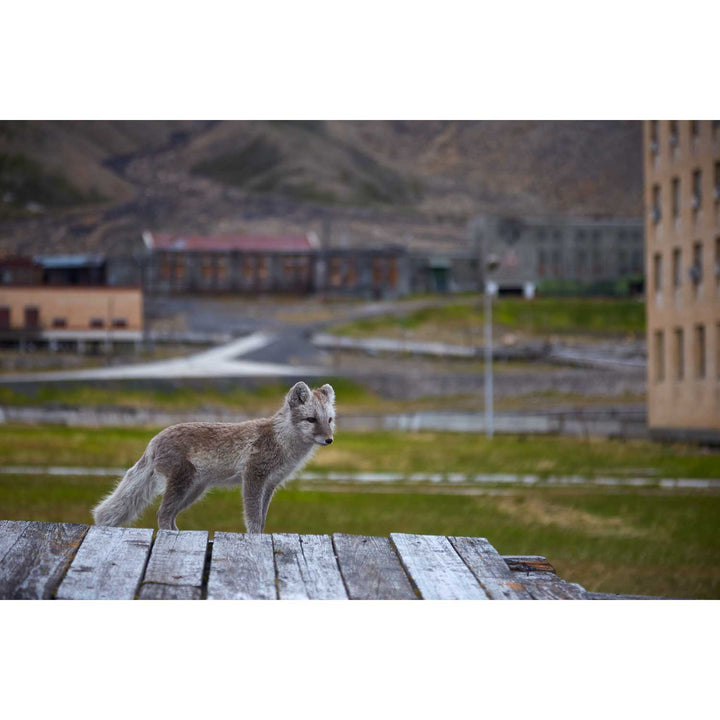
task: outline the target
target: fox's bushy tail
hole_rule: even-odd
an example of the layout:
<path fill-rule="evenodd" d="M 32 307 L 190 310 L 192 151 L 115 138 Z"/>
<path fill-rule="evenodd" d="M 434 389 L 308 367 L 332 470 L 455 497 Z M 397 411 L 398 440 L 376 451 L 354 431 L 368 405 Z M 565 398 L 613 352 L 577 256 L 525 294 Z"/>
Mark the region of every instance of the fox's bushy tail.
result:
<path fill-rule="evenodd" d="M 134 466 L 127 471 L 112 493 L 93 509 L 92 513 L 97 525 L 116 526 L 132 523 L 161 490 L 157 476 L 153 477 L 153 469 L 148 449 Z"/>

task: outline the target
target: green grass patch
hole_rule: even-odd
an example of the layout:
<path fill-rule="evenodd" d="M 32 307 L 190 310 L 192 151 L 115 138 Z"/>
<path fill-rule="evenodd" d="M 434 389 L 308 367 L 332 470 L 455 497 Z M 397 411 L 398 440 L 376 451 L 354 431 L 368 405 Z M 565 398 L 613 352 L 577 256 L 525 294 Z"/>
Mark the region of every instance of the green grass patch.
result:
<path fill-rule="evenodd" d="M 525 333 L 538 336 L 557 334 L 575 335 L 643 337 L 645 332 L 645 307 L 642 301 L 622 299 L 584 298 L 538 298 L 531 300 L 512 298 L 501 298 L 493 303 L 493 320 L 497 330 Z M 479 343 L 484 317 L 481 296 L 470 296 L 456 303 L 444 304 L 412 311 L 404 315 L 366 318 L 337 326 L 331 331 L 336 334 L 356 337 L 389 336 L 416 336 L 443 338 L 454 336 L 457 342 L 466 342 L 469 336 Z"/>
<path fill-rule="evenodd" d="M 136 385 L 129 386 L 121 382 L 97 384 L 89 383 L 47 383 L 34 385 L 7 387 L 0 386 L 0 404 L 18 406 L 64 405 L 87 406 L 113 406 L 127 408 L 150 408 L 162 410 L 193 411 L 216 408 L 252 414 L 273 412 L 279 408 L 289 388 L 287 383 L 270 381 L 251 388 L 246 388 L 215 383 L 168 383 Z M 329 378 L 337 394 L 343 398 L 343 406 L 371 408 L 381 403 L 383 399 L 360 384 L 345 378 Z"/>

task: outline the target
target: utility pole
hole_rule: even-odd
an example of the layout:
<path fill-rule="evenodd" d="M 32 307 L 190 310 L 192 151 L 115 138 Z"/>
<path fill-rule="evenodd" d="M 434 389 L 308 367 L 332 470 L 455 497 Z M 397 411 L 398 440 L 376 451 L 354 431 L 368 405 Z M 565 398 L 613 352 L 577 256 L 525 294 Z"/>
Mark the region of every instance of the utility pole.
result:
<path fill-rule="evenodd" d="M 496 256 L 491 255 L 486 258 L 485 267 L 484 302 L 484 336 L 485 410 L 485 420 L 486 436 L 491 439 L 494 434 L 493 384 L 492 363 L 492 296 L 490 275 L 499 265 L 499 261 Z"/>

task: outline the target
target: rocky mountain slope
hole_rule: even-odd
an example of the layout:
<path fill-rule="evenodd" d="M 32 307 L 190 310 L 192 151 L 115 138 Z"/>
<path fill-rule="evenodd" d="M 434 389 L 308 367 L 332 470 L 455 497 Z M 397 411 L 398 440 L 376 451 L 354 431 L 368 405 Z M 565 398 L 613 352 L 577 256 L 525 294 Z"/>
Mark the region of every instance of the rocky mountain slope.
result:
<path fill-rule="evenodd" d="M 119 252 L 138 243 L 141 228 L 182 232 L 292 232 L 314 230 L 337 243 L 401 242 L 415 247 L 463 245 L 467 220 L 479 212 L 640 216 L 642 198 L 641 125 L 636 122 L 517 121 L 497 122 L 419 121 L 328 122 L 322 121 L 137 121 L 63 122 L 0 122 L 0 251 L 63 251 L 100 250 Z"/>

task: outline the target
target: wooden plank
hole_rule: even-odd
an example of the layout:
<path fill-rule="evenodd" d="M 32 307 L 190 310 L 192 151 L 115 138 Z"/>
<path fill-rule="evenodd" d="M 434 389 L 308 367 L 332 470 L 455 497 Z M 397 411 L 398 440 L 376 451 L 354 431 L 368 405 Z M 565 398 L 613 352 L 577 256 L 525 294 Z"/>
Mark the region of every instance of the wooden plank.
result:
<path fill-rule="evenodd" d="M 341 534 L 334 534 L 333 540 L 341 573 L 351 599 L 375 600 L 380 599 L 418 599 L 416 594 L 389 539 L 385 537 L 370 537 Z"/>
<path fill-rule="evenodd" d="M 200 599 L 202 592 L 202 581 L 209 534 L 205 531 L 185 531 L 159 530 L 155 540 L 139 594 L 139 599 Z"/>
<path fill-rule="evenodd" d="M 586 592 L 584 599 L 591 600 L 665 600 L 674 599 L 674 598 L 654 596 L 634 595 L 617 594 L 607 593 L 600 593 Z"/>
<path fill-rule="evenodd" d="M 56 523 L 26 522 L 17 524 L 16 530 L 22 529 L 21 533 L 4 554 L 0 563 L 0 599 L 49 599 L 58 586 L 88 529 L 87 525 Z M 5 534 L 0 529 L 0 537 Z"/>
<path fill-rule="evenodd" d="M 201 588 L 181 585 L 179 586 L 149 583 L 143 584 L 137 597 L 142 600 L 200 600 L 202 596 Z"/>
<path fill-rule="evenodd" d="M 0 520 L 0 563 L 7 553 L 19 539 L 27 526 L 28 521 L 16 521 Z"/>
<path fill-rule="evenodd" d="M 273 540 L 279 599 L 305 599 L 338 600 L 349 599 L 347 594 L 334 552 L 332 541 L 329 535 L 273 534 Z"/>
<path fill-rule="evenodd" d="M 512 571 L 521 572 L 543 572 L 556 573 L 555 569 L 549 561 L 544 556 L 501 556 Z"/>
<path fill-rule="evenodd" d="M 481 584 L 490 598 L 498 600 L 532 600 L 531 595 L 492 545 L 485 538 L 471 537 L 449 537 L 448 539 L 462 559 Z"/>
<path fill-rule="evenodd" d="M 414 535 L 393 533 L 390 536 L 408 573 L 424 599 L 489 599 L 486 593 L 445 536 Z"/>
<path fill-rule="evenodd" d="M 578 584 L 568 582 L 555 575 L 544 572 L 530 572 L 522 575 L 522 583 L 535 600 L 574 600 L 585 599 L 586 592 L 584 588 Z"/>
<path fill-rule="evenodd" d="M 16 521 L 0 520 L 0 564 L 5 556 L 19 540 L 28 524 L 28 521 Z"/>
<path fill-rule="evenodd" d="M 272 539 L 269 534 L 245 534 L 216 532 L 214 536 L 207 595 L 210 600 L 237 599 L 263 600 L 277 598 Z"/>
<path fill-rule="evenodd" d="M 57 592 L 57 599 L 133 599 L 141 581 L 151 546 L 153 530 L 148 528 L 136 528 L 91 526 L 70 567 Z"/>

